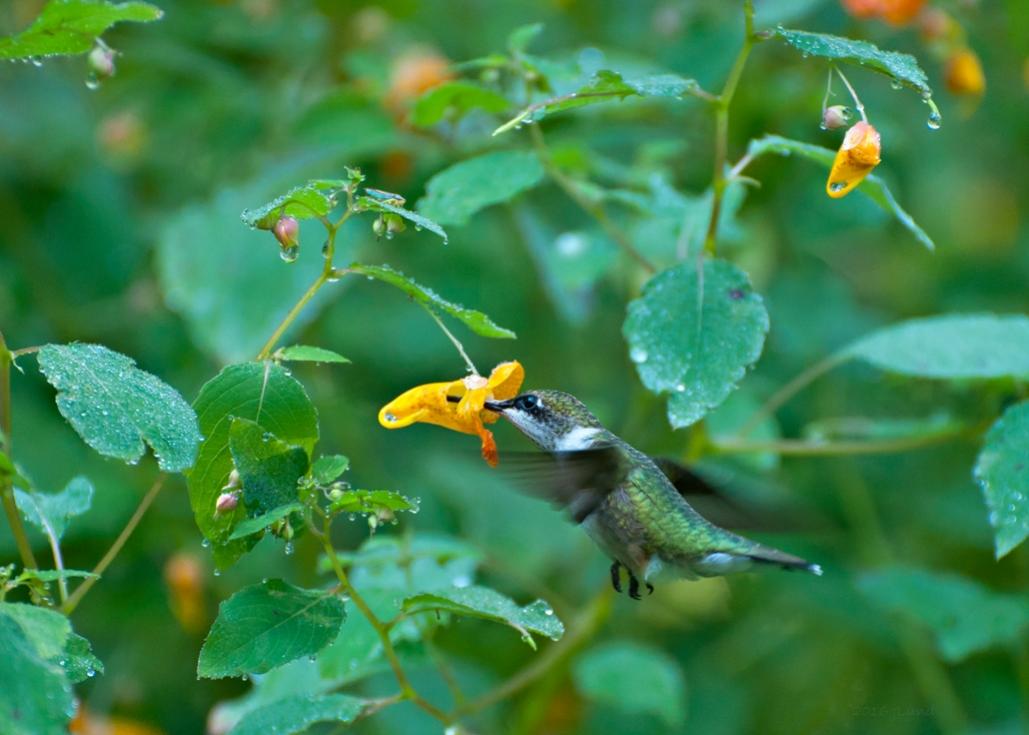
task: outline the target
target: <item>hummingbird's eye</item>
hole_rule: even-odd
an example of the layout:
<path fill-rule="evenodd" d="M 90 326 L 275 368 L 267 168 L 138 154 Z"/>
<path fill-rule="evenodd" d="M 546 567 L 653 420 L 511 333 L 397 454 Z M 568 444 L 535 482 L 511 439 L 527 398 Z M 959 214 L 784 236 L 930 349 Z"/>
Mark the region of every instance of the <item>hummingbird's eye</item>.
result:
<path fill-rule="evenodd" d="M 531 411 L 539 406 L 539 400 L 537 396 L 530 394 L 526 394 L 516 399 L 516 407 L 521 410 L 526 411 Z"/>

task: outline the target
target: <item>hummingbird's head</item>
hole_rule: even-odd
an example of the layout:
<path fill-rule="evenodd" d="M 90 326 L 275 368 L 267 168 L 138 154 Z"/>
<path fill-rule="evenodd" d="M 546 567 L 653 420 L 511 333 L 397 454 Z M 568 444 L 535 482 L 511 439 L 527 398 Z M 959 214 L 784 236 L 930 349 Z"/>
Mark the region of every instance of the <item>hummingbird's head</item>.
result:
<path fill-rule="evenodd" d="M 550 451 L 566 451 L 583 449 L 589 446 L 593 437 L 603 428 L 598 420 L 581 401 L 567 393 L 554 390 L 537 390 L 524 393 L 508 400 L 500 401 L 486 401 L 485 408 L 501 414 L 541 448 Z"/>

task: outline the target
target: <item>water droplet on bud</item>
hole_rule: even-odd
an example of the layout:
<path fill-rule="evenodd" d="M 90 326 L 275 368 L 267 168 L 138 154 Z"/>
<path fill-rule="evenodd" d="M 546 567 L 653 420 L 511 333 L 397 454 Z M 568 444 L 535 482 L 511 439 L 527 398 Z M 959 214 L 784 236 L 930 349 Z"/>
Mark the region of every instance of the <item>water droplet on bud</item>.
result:
<path fill-rule="evenodd" d="M 930 114 L 927 120 L 927 127 L 932 130 L 936 130 L 940 129 L 942 120 L 941 116 L 938 112 L 934 111 L 930 113 Z"/>
<path fill-rule="evenodd" d="M 299 253 L 299 246 L 294 245 L 280 249 L 280 256 L 283 261 L 287 263 L 293 263 L 298 259 Z"/>

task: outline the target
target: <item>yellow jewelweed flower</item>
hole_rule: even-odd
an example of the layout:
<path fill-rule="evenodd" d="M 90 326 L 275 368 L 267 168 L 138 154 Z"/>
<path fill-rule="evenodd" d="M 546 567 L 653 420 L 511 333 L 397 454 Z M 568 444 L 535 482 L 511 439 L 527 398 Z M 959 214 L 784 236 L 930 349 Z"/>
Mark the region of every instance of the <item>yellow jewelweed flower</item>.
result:
<path fill-rule="evenodd" d="M 478 435 L 482 442 L 482 456 L 492 467 L 498 463 L 498 451 L 492 434 L 483 424 L 496 422 L 500 415 L 483 408 L 486 400 L 506 400 L 516 395 L 524 379 L 524 369 L 516 360 L 497 365 L 488 378 L 478 375 L 470 375 L 453 381 L 425 384 L 408 390 L 383 407 L 378 414 L 379 424 L 388 429 L 403 428 L 419 422 L 433 424 L 459 432 Z"/>
<path fill-rule="evenodd" d="M 880 163 L 881 145 L 880 134 L 872 125 L 864 121 L 859 121 L 848 130 L 836 156 L 826 184 L 826 193 L 833 198 L 842 198 L 854 188 Z"/>
<path fill-rule="evenodd" d="M 979 57 L 971 49 L 963 48 L 952 55 L 947 61 L 945 71 L 945 79 L 947 88 L 955 94 L 975 96 L 980 96 L 985 92 L 986 81 Z"/>

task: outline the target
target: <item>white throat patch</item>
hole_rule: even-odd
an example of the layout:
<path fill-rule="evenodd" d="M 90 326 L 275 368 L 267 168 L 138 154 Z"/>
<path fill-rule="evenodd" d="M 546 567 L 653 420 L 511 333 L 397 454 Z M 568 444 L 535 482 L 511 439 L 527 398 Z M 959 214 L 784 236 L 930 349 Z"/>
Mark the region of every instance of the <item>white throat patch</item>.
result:
<path fill-rule="evenodd" d="M 562 436 L 557 442 L 555 448 L 558 451 L 578 451 L 586 449 L 592 445 L 592 440 L 601 429 L 593 427 L 586 427 L 580 426 L 571 430 Z"/>

